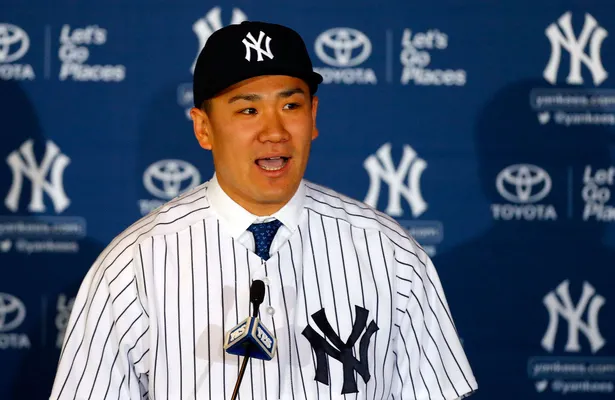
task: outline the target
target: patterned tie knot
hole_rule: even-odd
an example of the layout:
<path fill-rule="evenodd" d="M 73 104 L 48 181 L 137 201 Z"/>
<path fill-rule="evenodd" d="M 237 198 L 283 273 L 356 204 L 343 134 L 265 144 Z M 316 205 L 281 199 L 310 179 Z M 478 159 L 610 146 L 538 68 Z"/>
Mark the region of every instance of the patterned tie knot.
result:
<path fill-rule="evenodd" d="M 277 231 L 282 224 L 279 220 L 276 219 L 266 223 L 253 224 L 248 227 L 248 231 L 252 232 L 255 242 L 255 253 L 260 257 L 265 260 L 269 259 L 269 250 L 274 237 Z"/>

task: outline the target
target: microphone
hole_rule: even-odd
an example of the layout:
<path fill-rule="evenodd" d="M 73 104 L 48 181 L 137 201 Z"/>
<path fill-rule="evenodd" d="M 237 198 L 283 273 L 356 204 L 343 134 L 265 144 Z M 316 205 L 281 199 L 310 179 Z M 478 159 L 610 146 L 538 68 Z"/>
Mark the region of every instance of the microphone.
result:
<path fill-rule="evenodd" d="M 231 399 L 234 400 L 238 396 L 239 389 L 247 364 L 249 358 L 253 358 L 265 360 L 271 360 L 275 354 L 277 343 L 275 338 L 260 321 L 258 317 L 259 308 L 264 299 L 265 291 L 265 286 L 262 280 L 255 280 L 250 288 L 250 299 L 253 309 L 253 316 L 247 318 L 226 333 L 224 343 L 224 349 L 227 353 L 244 357 L 239 373 L 234 391 Z"/>
<path fill-rule="evenodd" d="M 276 340 L 258 318 L 254 317 L 248 317 L 238 325 L 227 333 L 226 336 L 224 349 L 229 354 L 241 356 L 247 356 L 258 359 L 267 360 L 271 360 L 274 356 Z"/>

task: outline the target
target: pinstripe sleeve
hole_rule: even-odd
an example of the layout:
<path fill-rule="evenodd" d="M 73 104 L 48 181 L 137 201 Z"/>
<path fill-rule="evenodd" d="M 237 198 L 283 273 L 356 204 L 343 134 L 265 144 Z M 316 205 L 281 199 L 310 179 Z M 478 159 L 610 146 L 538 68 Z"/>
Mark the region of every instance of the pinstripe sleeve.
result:
<path fill-rule="evenodd" d="M 79 289 L 68 324 L 50 400 L 66 400 L 141 399 L 147 387 L 148 357 L 149 344 L 147 335 L 149 318 L 138 295 L 140 286 L 143 282 L 137 272 L 137 263 L 131 259 L 118 257 L 111 264 L 99 263 L 90 268 Z"/>
<path fill-rule="evenodd" d="M 393 384 L 393 399 L 441 400 L 451 400 L 467 397 L 477 389 L 477 384 L 459 338 L 437 273 L 431 260 L 418 245 L 413 245 L 410 249 L 396 248 L 397 302 L 396 310 L 398 335 L 395 340 L 395 354 L 396 358 L 395 373 L 396 380 Z"/>

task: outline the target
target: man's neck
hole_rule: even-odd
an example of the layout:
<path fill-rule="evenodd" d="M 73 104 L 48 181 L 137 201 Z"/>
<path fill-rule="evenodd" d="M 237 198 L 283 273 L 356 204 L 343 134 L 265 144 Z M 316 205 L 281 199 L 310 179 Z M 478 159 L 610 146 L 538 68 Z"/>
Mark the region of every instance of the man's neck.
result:
<path fill-rule="evenodd" d="M 281 209 L 292 199 L 292 195 L 288 198 L 278 202 L 264 203 L 259 203 L 247 200 L 233 191 L 226 185 L 218 179 L 218 183 L 220 187 L 233 201 L 253 215 L 260 217 L 270 216 L 277 212 Z M 297 187 L 293 193 L 293 195 L 296 191 Z"/>

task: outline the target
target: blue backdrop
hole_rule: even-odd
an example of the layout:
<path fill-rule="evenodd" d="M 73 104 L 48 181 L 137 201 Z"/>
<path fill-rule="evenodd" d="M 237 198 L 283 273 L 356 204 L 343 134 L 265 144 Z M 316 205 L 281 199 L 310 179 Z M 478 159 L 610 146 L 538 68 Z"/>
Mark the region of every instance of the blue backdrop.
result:
<path fill-rule="evenodd" d="M 283 2 L 131 1 L 101 3 L 92 1 L 5 1 L 0 16 L 0 330 L 0 399 L 45 399 L 49 395 L 64 329 L 76 291 L 89 266 L 112 238 L 137 219 L 183 191 L 212 177 L 211 155 L 199 147 L 186 114 L 191 104 L 192 65 L 200 48 L 216 28 L 249 19 L 289 24 L 304 37 L 315 66 L 326 80 L 319 90 L 319 138 L 315 141 L 307 178 L 373 205 L 399 220 L 434 257 L 458 329 L 481 388 L 475 399 L 612 398 L 615 394 L 615 238 L 613 234 L 615 169 L 613 157 L 615 120 L 615 9 L 612 1 L 502 1 L 494 6 L 480 0 L 420 2 L 311 1 L 301 3 Z"/>

